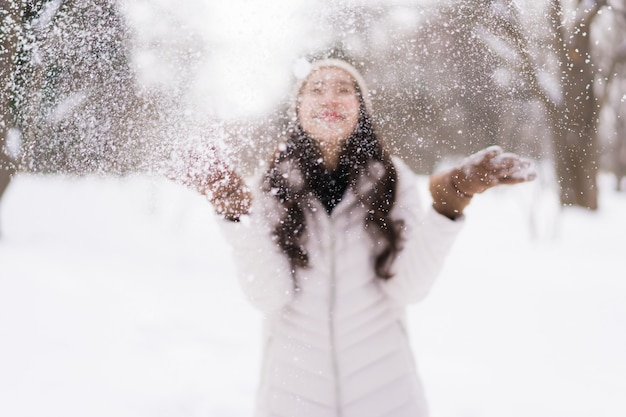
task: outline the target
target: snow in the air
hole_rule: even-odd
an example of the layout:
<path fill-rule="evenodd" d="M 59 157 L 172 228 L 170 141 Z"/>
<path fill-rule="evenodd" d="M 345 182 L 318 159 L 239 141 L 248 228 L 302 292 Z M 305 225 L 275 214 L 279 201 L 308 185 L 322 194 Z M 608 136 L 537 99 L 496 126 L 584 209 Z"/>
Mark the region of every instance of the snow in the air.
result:
<path fill-rule="evenodd" d="M 249 305 L 237 284 L 233 261 L 207 199 L 166 179 L 140 174 L 123 177 L 44 175 L 20 171 L 0 200 L 0 417 L 252 417 L 261 363 L 261 315 Z M 433 417 L 626 417 L 626 193 L 616 193 L 612 176 L 601 174 L 598 212 L 560 207 L 557 186 L 542 163 L 538 175 L 534 182 L 496 188 L 476 197 L 466 212 L 467 222 L 434 289 L 425 301 L 409 309 L 409 332 Z M 275 0 L 271 2 L 171 0 L 120 1 L 121 12 L 132 31 L 130 62 L 135 78 L 115 86 L 111 109 L 122 112 L 127 86 L 136 84 L 158 94 L 155 120 L 144 121 L 149 127 L 122 125 L 126 141 L 138 140 L 155 165 L 130 152 L 120 164 L 127 168 L 136 158 L 139 172 L 165 172 L 160 163 L 179 169 L 169 147 L 208 140 L 228 157 L 257 153 L 268 144 L 259 136 L 248 139 L 247 117 L 265 119 L 289 94 L 293 76 L 303 72 L 302 55 L 328 47 L 336 36 L 350 52 L 370 50 L 377 59 L 397 46 L 407 61 L 388 59 L 370 87 L 375 98 L 394 84 L 386 76 L 406 82 L 398 91 L 406 99 L 432 96 L 448 109 L 435 119 L 428 107 L 410 114 L 459 134 L 436 146 L 449 152 L 481 136 L 465 132 L 457 104 L 468 80 L 457 80 L 459 59 L 482 63 L 482 55 L 449 56 L 437 33 L 418 32 L 434 45 L 395 44 L 411 31 L 432 25 L 426 6 L 441 3 L 428 0 L 376 1 Z M 494 113 L 499 117 L 517 112 L 518 87 L 508 64 L 520 59 L 512 46 L 487 35 L 488 47 L 504 61 L 489 63 L 496 83 L 514 96 L 510 104 Z M 77 109 L 111 90 L 70 89 L 61 82 L 45 123 L 71 122 Z M 89 142 L 116 118 L 96 105 L 76 120 L 90 126 L 80 148 L 101 158 L 105 152 Z M 530 106 L 507 129 L 526 128 L 538 155 L 551 148 L 550 135 Z M 355 34 L 359 25 L 348 6 L 390 4 L 390 14 L 363 33 L 369 43 Z M 101 40 L 98 30 L 109 28 L 94 15 L 94 34 L 57 31 L 63 59 L 88 40 Z M 543 2 L 520 1 L 529 34 L 536 30 L 540 38 L 547 24 Z M 5 151 L 14 158 L 43 145 L 17 129 L 9 129 Z M 548 63 L 537 75 L 540 88 L 557 102 L 565 96 Z M 35 32 L 50 28 L 63 1 L 52 0 L 32 24 Z M 429 140 L 414 132 L 404 156 L 414 162 L 428 155 Z M 232 142 L 222 141 L 222 123 L 235 120 L 242 123 Z M 504 134 L 497 134 L 503 145 L 518 145 L 524 156 L 527 149 Z M 102 58 L 102 74 L 120 69 Z M 48 165 L 35 154 L 26 168 Z M 66 167 L 50 164 L 54 172 L 74 169 L 71 157 Z M 101 172 L 97 160 L 84 164 L 89 172 Z M 424 200 L 428 205 L 426 177 L 420 177 Z M 531 171 L 519 169 L 514 177 L 528 179 Z M 34 63 L 56 51 L 32 55 Z M 387 6 L 368 9 L 375 16 Z M 607 124 L 610 139 L 619 134 Z M 613 45 L 609 36 L 598 44 Z M 626 100 L 618 91 L 613 101 Z M 454 27 L 461 35 L 469 27 Z M 173 161 L 159 160 L 166 153 Z M 84 55 L 87 64 L 96 57 Z"/>

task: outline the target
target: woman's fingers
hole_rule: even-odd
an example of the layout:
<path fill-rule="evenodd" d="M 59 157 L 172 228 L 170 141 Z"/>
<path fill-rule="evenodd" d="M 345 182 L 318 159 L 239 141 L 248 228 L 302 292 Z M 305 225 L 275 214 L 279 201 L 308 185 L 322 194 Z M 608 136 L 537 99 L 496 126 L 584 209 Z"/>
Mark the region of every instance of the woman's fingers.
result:
<path fill-rule="evenodd" d="M 491 146 L 475 153 L 469 156 L 463 160 L 462 167 L 465 173 L 468 177 L 475 176 L 478 170 L 485 171 L 489 171 L 490 169 L 489 165 L 491 161 L 503 152 L 502 148 L 496 145 L 497 146 Z"/>
<path fill-rule="evenodd" d="M 495 179 L 500 183 L 511 184 L 533 180 L 537 176 L 532 161 L 526 158 L 522 158 L 515 154 L 511 153 L 502 153 L 493 158 L 490 162 Z"/>
<path fill-rule="evenodd" d="M 532 161 L 528 159 L 520 157 L 513 153 L 505 152 L 498 146 L 491 146 L 480 151 L 466 158 L 460 168 L 461 174 L 454 178 L 454 185 L 464 194 L 471 195 L 483 192 L 488 189 L 500 184 L 514 184 L 532 180 L 537 176 Z"/>
<path fill-rule="evenodd" d="M 251 192 L 243 180 L 234 170 L 230 170 L 222 179 L 210 184 L 207 195 L 214 207 L 217 213 L 231 219 L 238 219 L 240 216 L 248 213 L 252 202 L 252 196 Z"/>

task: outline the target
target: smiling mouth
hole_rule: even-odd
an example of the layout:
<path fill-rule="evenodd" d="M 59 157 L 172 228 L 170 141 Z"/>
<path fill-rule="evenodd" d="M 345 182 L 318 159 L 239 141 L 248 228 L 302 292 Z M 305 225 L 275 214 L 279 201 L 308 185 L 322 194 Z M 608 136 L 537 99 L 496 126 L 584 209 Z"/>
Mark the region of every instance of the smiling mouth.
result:
<path fill-rule="evenodd" d="M 330 111 L 325 111 L 318 113 L 317 118 L 326 121 L 334 122 L 343 120 L 344 116 L 341 114 L 336 112 Z"/>

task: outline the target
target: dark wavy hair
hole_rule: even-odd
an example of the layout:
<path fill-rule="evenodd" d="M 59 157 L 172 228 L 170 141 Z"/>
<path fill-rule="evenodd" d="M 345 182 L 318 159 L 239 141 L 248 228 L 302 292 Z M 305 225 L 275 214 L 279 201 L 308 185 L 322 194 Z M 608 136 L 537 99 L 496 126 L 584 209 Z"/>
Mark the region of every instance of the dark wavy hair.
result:
<path fill-rule="evenodd" d="M 402 220 L 391 220 L 390 214 L 395 202 L 396 195 L 397 173 L 389 154 L 378 140 L 357 85 L 357 93 L 360 103 L 360 114 L 355 130 L 344 142 L 340 151 L 338 166 L 347 173 L 348 187 L 357 195 L 357 204 L 363 204 L 365 211 L 364 225 L 373 239 L 381 244 L 376 246 L 381 248 L 375 259 L 375 272 L 380 279 L 392 278 L 391 265 L 402 248 Z M 322 153 L 318 143 L 304 132 L 299 123 L 289 129 L 287 139 L 276 154 L 265 174 L 263 185 L 265 191 L 271 193 L 279 203 L 282 210 L 281 216 L 273 231 L 274 240 L 290 260 L 293 270 L 308 267 L 310 261 L 303 239 L 306 226 L 305 210 L 310 209 L 310 199 L 314 197 L 320 181 L 325 181 Z"/>

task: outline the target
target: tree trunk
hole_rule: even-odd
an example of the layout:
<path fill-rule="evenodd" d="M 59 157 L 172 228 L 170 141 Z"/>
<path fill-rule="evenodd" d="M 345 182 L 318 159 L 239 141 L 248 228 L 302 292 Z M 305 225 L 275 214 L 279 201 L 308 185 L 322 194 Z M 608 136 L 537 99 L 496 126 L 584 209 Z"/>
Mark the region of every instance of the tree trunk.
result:
<path fill-rule="evenodd" d="M 552 121 L 556 164 L 556 170 L 560 185 L 560 200 L 563 205 L 574 205 L 594 210 L 598 208 L 597 174 L 599 157 L 597 147 L 597 135 L 595 130 L 585 129 L 581 131 L 575 131 L 567 126 L 563 126 L 564 122 L 569 122 L 566 112 L 560 110 L 561 120 Z"/>
<path fill-rule="evenodd" d="M 561 191 L 560 198 L 562 204 L 579 206 L 593 210 L 598 208 L 597 174 L 599 163 L 597 128 L 599 117 L 599 104 L 594 92 L 594 80 L 595 76 L 591 54 L 591 37 L 589 33 L 591 24 L 601 6 L 599 1 L 592 10 L 585 10 L 579 5 L 575 24 L 567 31 L 567 27 L 561 23 L 562 9 L 559 0 L 552 0 L 552 21 L 556 35 L 555 46 L 559 53 L 562 99 L 550 112 L 556 163 L 556 169 Z"/>
<path fill-rule="evenodd" d="M 10 0 L 0 0 L 0 109 L 0 201 L 16 170 L 15 162 L 9 156 L 6 151 L 6 142 L 9 129 L 13 127 L 15 123 L 14 115 L 12 107 L 12 97 L 13 89 L 11 88 L 16 62 L 17 43 L 21 14 L 18 7 L 23 7 Z"/>

